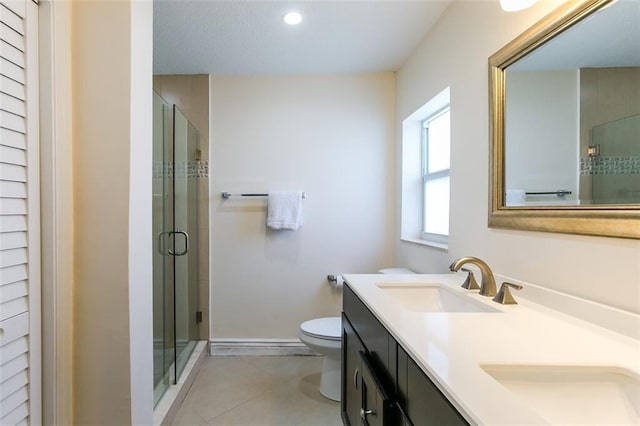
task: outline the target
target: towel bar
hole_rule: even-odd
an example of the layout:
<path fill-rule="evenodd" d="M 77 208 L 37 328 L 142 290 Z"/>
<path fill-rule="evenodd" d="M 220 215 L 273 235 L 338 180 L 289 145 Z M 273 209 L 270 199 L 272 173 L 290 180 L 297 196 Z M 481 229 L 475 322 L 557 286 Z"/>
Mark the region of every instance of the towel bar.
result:
<path fill-rule="evenodd" d="M 234 194 L 227 192 L 222 192 L 220 196 L 224 199 L 228 199 L 232 197 L 268 197 L 269 193 L 246 193 Z M 306 198 L 306 192 L 302 192 L 302 198 Z"/>
<path fill-rule="evenodd" d="M 526 195 L 556 195 L 560 197 L 572 194 L 572 191 L 564 190 L 556 190 L 558 191 L 540 192 L 526 192 Z"/>

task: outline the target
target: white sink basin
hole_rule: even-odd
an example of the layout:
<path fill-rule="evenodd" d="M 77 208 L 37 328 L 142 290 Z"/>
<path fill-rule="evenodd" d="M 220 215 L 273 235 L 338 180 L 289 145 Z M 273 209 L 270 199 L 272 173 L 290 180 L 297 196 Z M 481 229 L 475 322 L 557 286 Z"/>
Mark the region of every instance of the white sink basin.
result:
<path fill-rule="evenodd" d="M 614 367 L 576 366 L 533 366 L 511 365 L 481 365 L 481 368 L 540 415 L 553 424 L 610 425 L 614 424 L 618 425 L 625 424 L 636 425 L 640 424 L 640 376 L 629 370 Z"/>
<path fill-rule="evenodd" d="M 386 294 L 409 310 L 416 312 L 500 312 L 500 311 L 476 301 L 464 295 L 437 284 L 411 283 L 378 283 L 377 286 Z"/>

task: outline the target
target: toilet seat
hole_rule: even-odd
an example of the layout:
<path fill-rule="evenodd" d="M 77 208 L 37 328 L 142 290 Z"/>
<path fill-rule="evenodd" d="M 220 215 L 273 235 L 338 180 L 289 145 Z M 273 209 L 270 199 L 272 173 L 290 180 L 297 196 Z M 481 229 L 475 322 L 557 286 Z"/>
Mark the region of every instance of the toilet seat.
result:
<path fill-rule="evenodd" d="M 301 324 L 300 328 L 300 332 L 307 336 L 327 340 L 337 341 L 341 340 L 342 330 L 341 317 L 327 317 L 323 318 L 320 318 L 307 321 Z"/>

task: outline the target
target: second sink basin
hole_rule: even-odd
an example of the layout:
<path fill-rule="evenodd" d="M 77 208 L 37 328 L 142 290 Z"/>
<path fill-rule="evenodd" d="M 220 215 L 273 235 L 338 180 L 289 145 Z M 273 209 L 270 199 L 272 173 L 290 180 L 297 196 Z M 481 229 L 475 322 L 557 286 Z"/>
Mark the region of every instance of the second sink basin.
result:
<path fill-rule="evenodd" d="M 638 375 L 626 369 L 614 367 L 586 366 L 520 365 L 481 365 L 482 369 L 548 421 L 553 424 L 594 425 L 640 425 L 640 379 Z"/>
<path fill-rule="evenodd" d="M 476 301 L 463 294 L 460 294 L 441 285 L 436 283 L 378 283 L 377 285 L 382 291 L 393 299 L 400 303 L 407 309 L 414 312 L 500 312 L 500 311 Z"/>

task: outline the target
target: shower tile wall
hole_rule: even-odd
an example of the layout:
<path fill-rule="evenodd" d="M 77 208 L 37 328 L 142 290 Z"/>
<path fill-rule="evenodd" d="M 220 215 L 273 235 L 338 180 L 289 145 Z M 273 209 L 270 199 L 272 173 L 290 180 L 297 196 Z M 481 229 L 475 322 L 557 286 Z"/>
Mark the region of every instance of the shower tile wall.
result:
<path fill-rule="evenodd" d="M 208 160 L 209 153 L 209 75 L 155 75 L 153 79 L 153 89 L 170 104 L 176 104 L 198 131 L 199 136 L 198 147 L 201 151 L 201 160 L 193 170 L 187 170 L 198 179 L 198 213 L 199 285 L 199 309 L 203 314 L 203 321 L 199 326 L 200 340 L 209 340 L 209 334 L 209 220 Z"/>
<path fill-rule="evenodd" d="M 636 157 L 630 157 L 628 151 L 638 152 L 634 149 L 625 150 L 624 154 L 616 152 L 607 154 L 609 147 L 603 147 L 603 158 L 589 159 L 587 153 L 588 146 L 594 143 L 592 139 L 594 127 L 632 116 L 640 114 L 640 67 L 623 67 L 619 68 L 584 68 L 580 70 L 580 155 L 583 166 L 583 172 L 580 177 L 580 199 L 585 201 L 593 199 L 594 188 L 593 173 L 589 170 L 589 166 L 595 167 L 597 162 L 601 168 L 611 169 L 611 176 L 619 189 L 622 186 L 633 191 L 634 186 L 638 185 L 638 174 L 625 174 L 616 176 L 614 172 L 618 166 L 635 166 Z M 618 164 L 624 160 L 626 164 Z M 614 189 L 607 192 L 615 193 Z M 621 179 L 625 182 L 615 182 Z M 636 202 L 632 199 L 627 202 Z M 638 139 L 632 139 L 633 143 Z"/>

